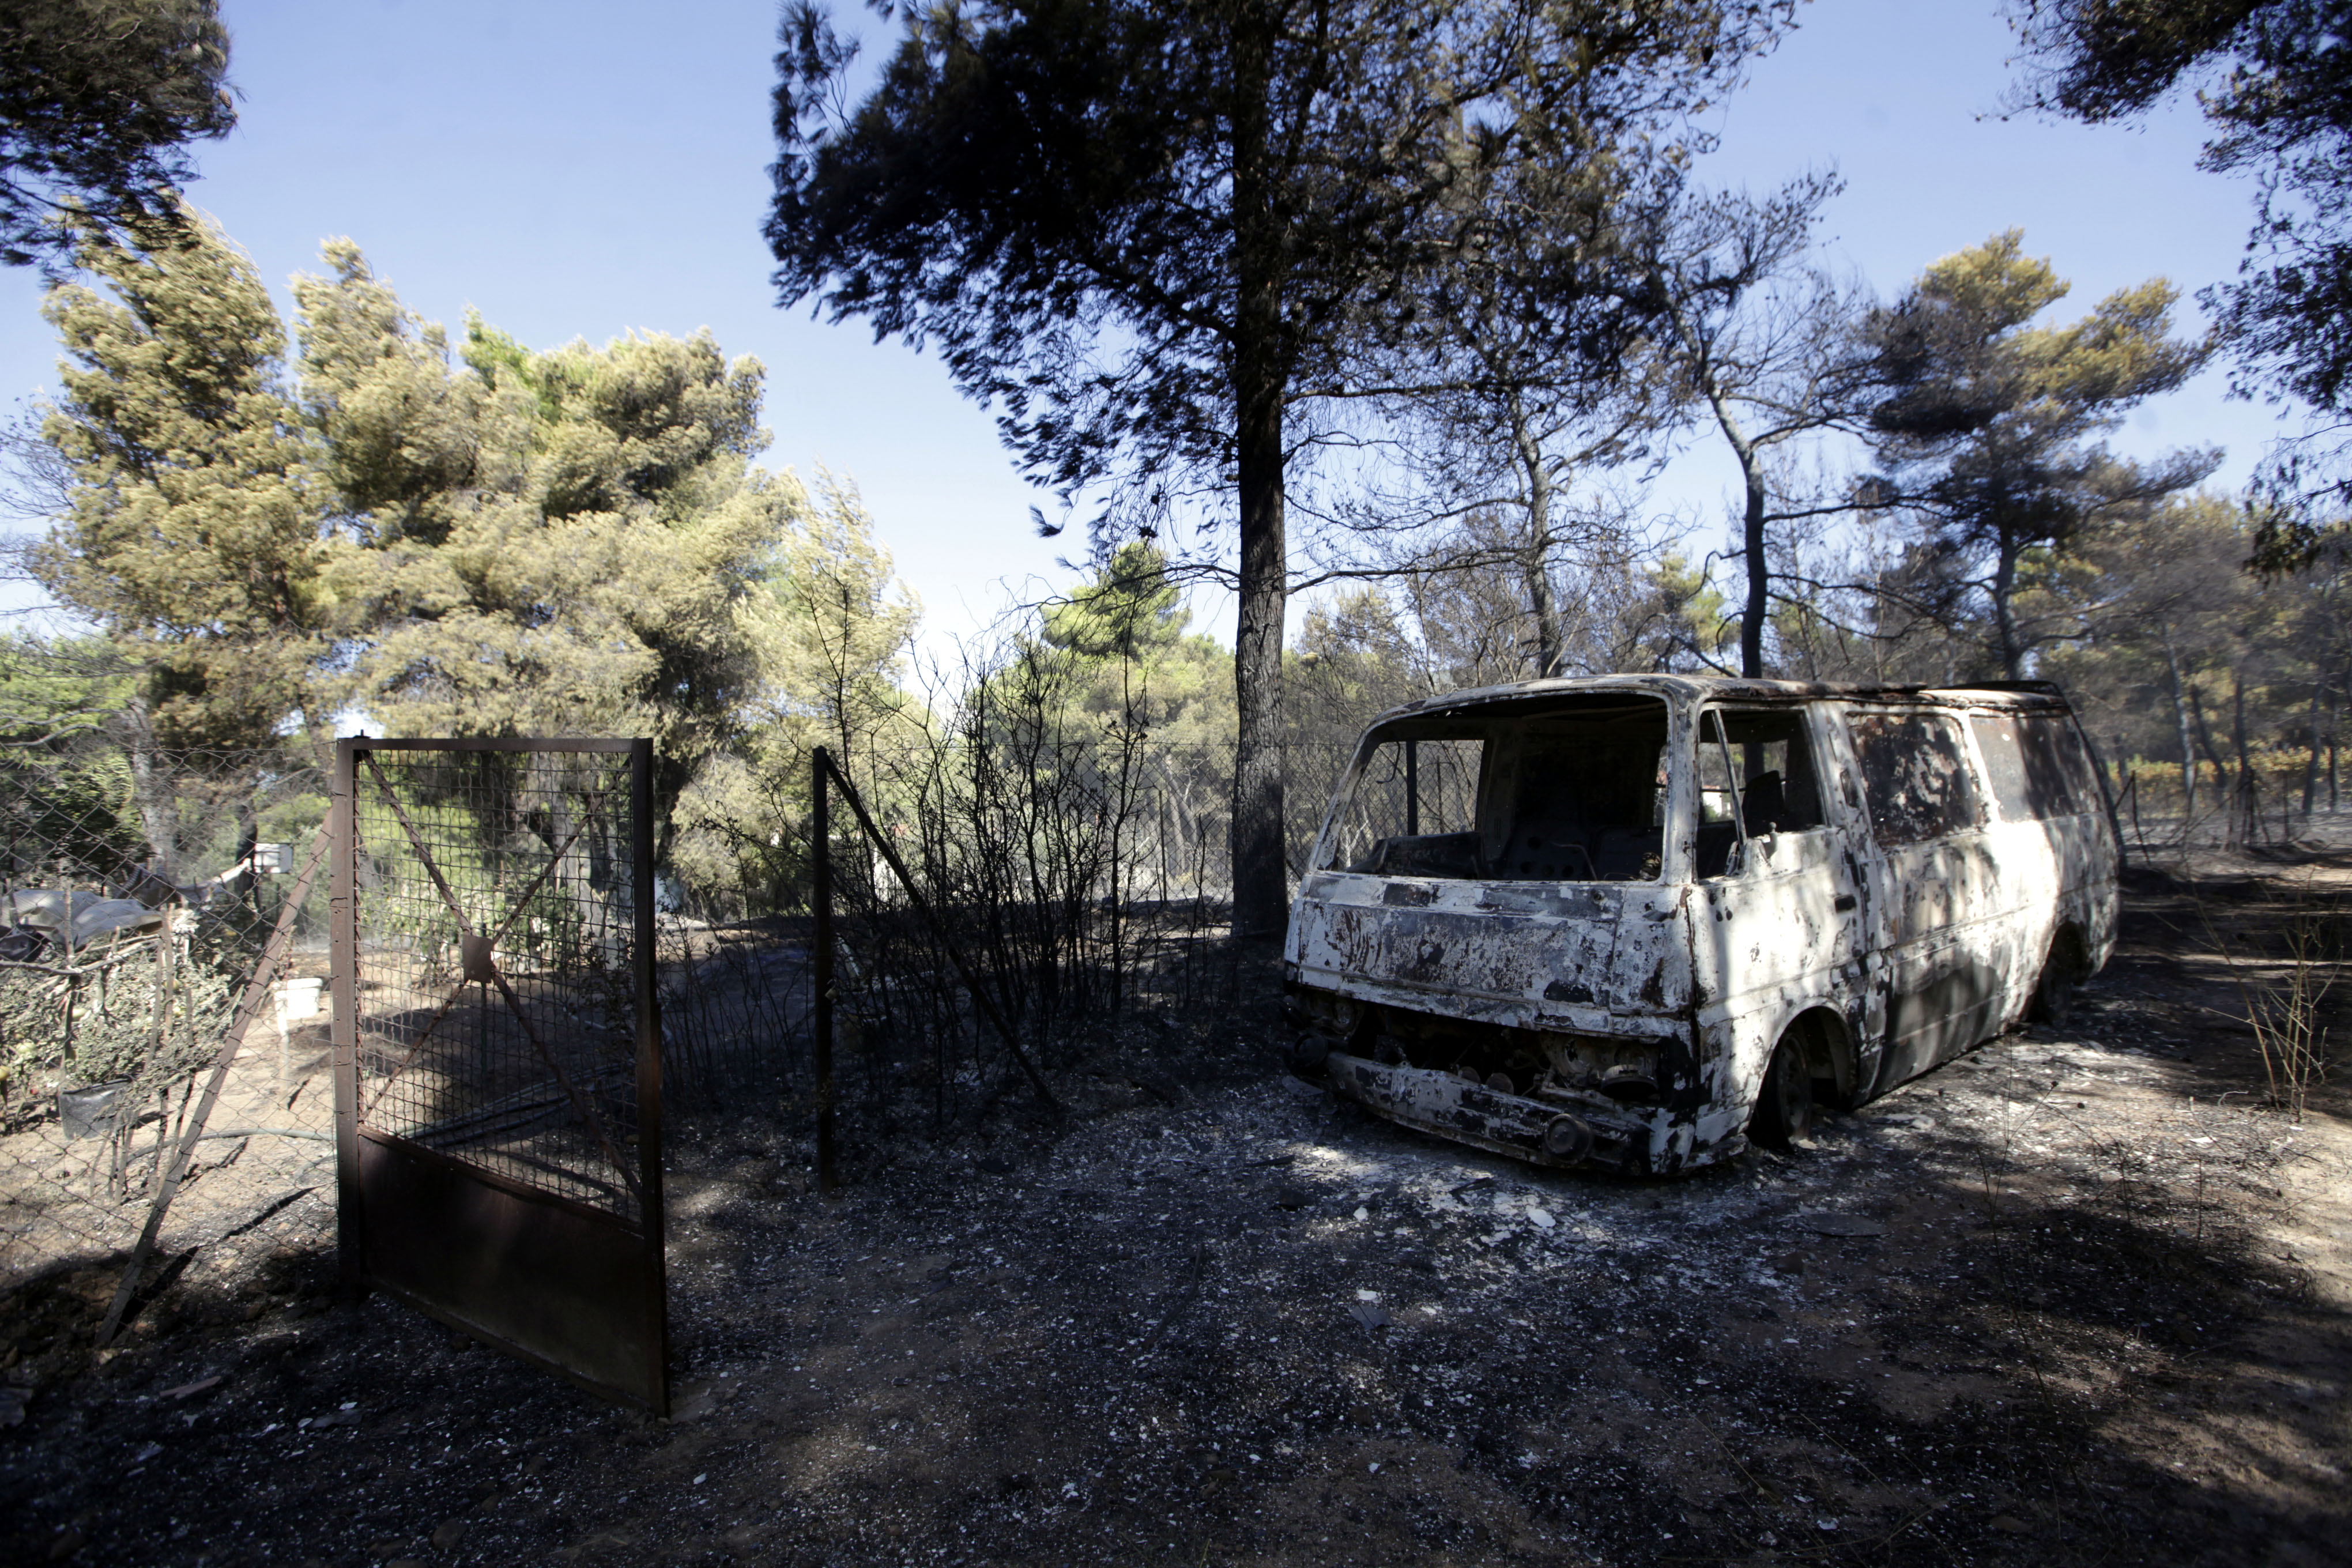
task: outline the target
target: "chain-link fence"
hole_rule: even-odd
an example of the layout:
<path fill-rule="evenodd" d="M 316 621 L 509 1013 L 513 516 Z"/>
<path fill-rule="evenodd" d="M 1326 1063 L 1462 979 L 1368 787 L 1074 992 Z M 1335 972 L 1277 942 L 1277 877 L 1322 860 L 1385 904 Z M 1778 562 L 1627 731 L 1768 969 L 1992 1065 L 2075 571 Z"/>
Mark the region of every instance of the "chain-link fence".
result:
<path fill-rule="evenodd" d="M 331 1235 L 334 1142 L 326 876 L 296 910 L 284 903 L 330 803 L 328 775 L 299 748 L 234 753 L 141 750 L 116 735 L 10 753 L 0 766 L 0 1289 L 58 1271 L 120 1274 L 198 1099 L 242 990 L 281 914 L 291 940 L 170 1208 L 152 1279 L 202 1246 L 216 1265 Z M 1229 1019 L 1238 981 L 1228 935 L 1231 746 L 1020 723 L 1001 714 L 931 740 L 853 745 L 845 767 L 876 834 L 836 807 L 830 841 L 837 901 L 833 1100 L 851 1159 L 966 1130 L 1022 1083 L 1015 1055 L 1066 1070 L 1116 1030 Z M 680 1110 L 751 1103 L 810 1135 L 819 1104 L 811 972 L 808 755 L 787 752 L 743 773 L 731 795 L 669 802 L 658 977 L 665 1079 Z M 1301 869 L 1349 746 L 1336 741 L 1293 758 L 1285 826 L 1294 869 Z M 384 826 L 370 842 L 387 855 L 413 850 L 406 835 Z"/>
<path fill-rule="evenodd" d="M 1094 1038 L 1130 1019 L 1207 1012 L 1229 1005 L 1235 979 L 1228 935 L 1227 805 L 1204 790 L 1202 775 L 1230 764 L 1230 749 L 1073 744 L 1010 753 L 982 745 L 856 751 L 845 771 L 872 832 L 837 798 L 828 837 L 835 912 L 834 1105 L 849 1145 L 946 1134 L 968 1123 L 1019 1084 L 1021 1053 L 1050 1068 L 1068 1065 Z M 730 920 L 698 913 L 691 896 L 662 920 L 661 1006 L 667 1079 L 675 1100 L 690 1107 L 759 1095 L 806 1126 L 818 1106 L 813 981 L 809 763 L 797 759 L 767 783 L 782 804 L 761 853 L 778 908 Z"/>
<path fill-rule="evenodd" d="M 985 1110 L 1020 1082 L 1019 1057 L 1063 1068 L 1127 1025 L 1230 1013 L 1237 977 L 1228 937 L 1234 745 L 1171 739 L 1139 727 L 1126 710 L 1078 715 L 1012 679 L 977 684 L 947 724 L 828 738 L 847 784 L 866 810 L 871 833 L 837 807 L 829 844 L 837 917 L 833 1104 L 849 1144 L 945 1134 Z M 668 865 L 661 986 L 668 1082 L 686 1106 L 760 1095 L 805 1121 L 818 1105 L 809 901 L 814 860 L 809 757 L 802 752 L 735 774 L 729 788 L 695 792 L 679 807 Z M 1287 738 L 1283 829 L 1290 871 L 1302 874 L 1337 781 L 1355 751 L 1354 727 Z"/>
<path fill-rule="evenodd" d="M 141 1229 L 263 947 L 283 924 L 289 945 L 268 1001 L 245 1039 L 170 1212 L 160 1256 L 180 1259 L 195 1245 L 235 1238 L 241 1247 L 268 1250 L 331 1230 L 333 1126 L 325 991 L 327 902 L 323 878 L 299 909 L 287 901 L 328 805 L 325 775 L 297 752 L 204 752 L 142 748 L 90 736 L 72 745 L 17 748 L 0 760 L 0 1290 L 46 1272 L 119 1267 Z"/>
<path fill-rule="evenodd" d="M 2291 844 L 2342 819 L 2343 790 L 2331 757 L 2324 767 L 2320 757 L 2307 752 L 2273 750 L 2252 752 L 2240 763 L 2226 766 L 2208 761 L 2186 771 L 2180 764 L 2136 759 L 2109 772 L 2108 782 L 2127 854 L 2143 863 L 2160 864 L 2193 849 L 2224 847 L 2258 849 Z"/>

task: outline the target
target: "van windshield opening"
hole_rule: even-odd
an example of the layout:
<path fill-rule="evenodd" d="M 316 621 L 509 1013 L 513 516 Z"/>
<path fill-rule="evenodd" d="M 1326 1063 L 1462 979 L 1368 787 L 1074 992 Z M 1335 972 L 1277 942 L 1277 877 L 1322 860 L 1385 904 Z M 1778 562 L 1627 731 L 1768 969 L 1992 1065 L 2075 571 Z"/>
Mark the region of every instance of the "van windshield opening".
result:
<path fill-rule="evenodd" d="M 1444 879 L 1551 882 L 1655 880 L 1661 872 L 1666 789 L 1667 708 L 1662 698 L 1613 694 L 1521 703 L 1489 713 L 1398 720 L 1370 735 L 1318 869 Z"/>

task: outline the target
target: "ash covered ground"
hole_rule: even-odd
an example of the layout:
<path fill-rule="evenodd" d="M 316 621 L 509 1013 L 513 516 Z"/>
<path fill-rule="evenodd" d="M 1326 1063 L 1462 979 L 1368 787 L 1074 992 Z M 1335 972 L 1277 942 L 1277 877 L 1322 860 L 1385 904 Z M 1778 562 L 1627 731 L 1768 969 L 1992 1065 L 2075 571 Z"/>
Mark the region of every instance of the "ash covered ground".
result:
<path fill-rule="evenodd" d="M 277 1250 L 248 1267 L 191 1263 L 143 1313 L 130 1349 L 96 1356 L 86 1341 L 116 1275 L 90 1268 L 19 1291 L 0 1323 L 26 1416 L 0 1436 L 0 1558 L 92 1563 L 2335 1563 L 2347 1522 L 2352 1227 L 2341 1102 L 2326 1098 L 2299 1122 L 2262 1108 L 2252 1039 L 2221 1019 L 2231 985 L 2172 884 L 2144 882 L 2132 899 L 2126 946 L 2067 1029 L 2008 1036 L 1855 1114 L 1828 1119 L 1808 1147 L 1665 1183 L 1547 1173 L 1390 1128 L 1281 1075 L 1257 1005 L 1216 1028 L 1135 1029 L 1060 1079 L 1074 1113 L 1058 1123 L 1008 1116 L 987 1144 L 905 1145 L 832 1201 L 811 1193 L 799 1131 L 751 1113 L 701 1118 L 676 1138 L 671 1254 L 678 1414 L 667 1423 L 614 1409 L 383 1300 L 334 1306 L 330 1253 Z M 2231 919 L 2258 921 L 2282 899 L 2277 877 L 2232 883 Z"/>

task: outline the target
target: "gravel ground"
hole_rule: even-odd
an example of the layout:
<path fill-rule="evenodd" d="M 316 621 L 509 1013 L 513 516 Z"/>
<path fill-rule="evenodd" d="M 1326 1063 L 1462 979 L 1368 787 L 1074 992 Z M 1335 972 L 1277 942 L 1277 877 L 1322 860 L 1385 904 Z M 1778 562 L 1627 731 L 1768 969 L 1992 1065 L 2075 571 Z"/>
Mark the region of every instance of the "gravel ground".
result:
<path fill-rule="evenodd" d="M 809 1192 L 802 1149 L 772 1121 L 709 1117 L 678 1136 L 671 1194 L 678 1413 L 667 1423 L 613 1409 L 382 1300 L 331 1306 L 331 1258 L 279 1251 L 257 1269 L 188 1268 L 128 1350 L 93 1358 L 85 1338 L 114 1276 L 93 1268 L 19 1292 L 0 1321 L 26 1416 L 0 1436 L 0 1559 L 99 1563 L 1602 1563 L 1855 1562 L 2326 1563 L 2347 1521 L 2350 1138 L 2335 1100 L 2295 1121 L 2252 1107 L 2251 1040 L 2212 1023 L 2228 976 L 2187 936 L 2179 889 L 2148 882 L 2135 898 L 2126 946 L 2070 1030 L 2009 1036 L 1854 1115 L 1830 1119 L 1809 1147 L 1665 1184 L 1545 1173 L 1385 1126 L 1274 1071 L 1270 1043 L 1230 1024 L 1174 1054 L 1202 1070 L 1168 1078 L 1167 1031 L 1115 1043 L 1063 1082 L 1076 1112 L 1060 1125 L 1006 1123 L 987 1147 L 913 1151 L 829 1202 Z M 2259 922 L 2281 900 L 2274 878 L 2230 893 L 2232 920 Z"/>

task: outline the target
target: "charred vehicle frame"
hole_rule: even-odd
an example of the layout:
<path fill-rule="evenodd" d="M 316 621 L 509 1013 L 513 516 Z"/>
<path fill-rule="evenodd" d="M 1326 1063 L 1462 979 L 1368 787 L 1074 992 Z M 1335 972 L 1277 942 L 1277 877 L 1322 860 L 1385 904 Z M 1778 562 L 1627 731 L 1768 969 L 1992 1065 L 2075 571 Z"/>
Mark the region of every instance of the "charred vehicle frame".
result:
<path fill-rule="evenodd" d="M 1285 938 L 1286 1001 L 1295 1069 L 1399 1123 L 1548 1165 L 1666 1174 L 1802 1136 L 1815 1108 L 1857 1106 L 2031 1016 L 2063 1015 L 2074 987 L 2102 967 L 2114 943 L 2119 847 L 2096 766 L 2063 697 L 2042 683 L 1942 689 L 1857 687 L 1655 675 L 1528 682 L 1435 697 L 1386 713 L 1368 730 L 1321 830 Z"/>

